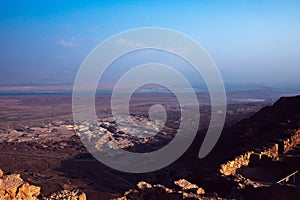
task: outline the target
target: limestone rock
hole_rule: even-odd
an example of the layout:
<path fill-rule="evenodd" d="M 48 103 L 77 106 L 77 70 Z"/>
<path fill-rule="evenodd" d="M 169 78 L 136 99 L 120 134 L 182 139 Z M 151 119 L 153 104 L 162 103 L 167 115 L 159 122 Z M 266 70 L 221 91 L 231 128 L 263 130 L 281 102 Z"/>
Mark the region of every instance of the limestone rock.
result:
<path fill-rule="evenodd" d="M 0 180 L 0 199 L 11 200 L 36 200 L 40 194 L 40 187 L 32 185 L 23 181 L 20 176 L 19 174 L 13 174 L 9 175 L 4 175 Z M 2 175 L 3 173 L 1 169 Z"/>
<path fill-rule="evenodd" d="M 18 189 L 18 193 L 16 197 L 21 199 L 27 199 L 25 198 L 31 199 L 29 198 L 35 199 L 33 198 L 39 196 L 40 192 L 40 187 L 32 185 L 30 185 L 27 183 L 26 183 L 24 184 Z"/>
<path fill-rule="evenodd" d="M 196 192 L 198 195 L 202 195 L 206 193 L 205 192 L 203 188 L 198 188 Z"/>
<path fill-rule="evenodd" d="M 195 193 L 199 195 L 205 194 L 205 192 L 203 188 L 201 188 L 195 184 L 193 184 L 188 181 L 184 179 L 179 179 L 181 180 L 175 181 L 173 182 L 180 187 L 181 187 L 181 189 L 185 192 L 190 192 Z"/>
<path fill-rule="evenodd" d="M 76 190 L 64 190 L 59 192 L 53 193 L 48 197 L 43 198 L 43 200 L 59 200 L 63 199 L 78 200 L 86 200 L 87 198 L 85 193 L 75 189 Z"/>
<path fill-rule="evenodd" d="M 137 186 L 140 190 L 143 190 L 152 188 L 152 185 L 146 182 L 142 181 L 138 183 Z"/>
<path fill-rule="evenodd" d="M 184 179 L 179 179 L 181 180 L 175 181 L 173 182 L 184 190 L 192 189 L 197 188 L 198 188 L 198 186 L 189 182 L 188 181 Z"/>
<path fill-rule="evenodd" d="M 3 180 L 0 183 L 0 190 L 5 190 L 11 188 L 18 187 L 25 182 L 20 178 L 20 174 L 10 174 L 12 175 L 3 176 L 1 180 Z"/>
<path fill-rule="evenodd" d="M 138 183 L 137 185 L 137 189 L 132 189 L 126 192 L 125 192 L 123 197 L 120 197 L 116 200 L 153 200 L 160 199 L 169 200 L 190 199 L 207 199 L 201 195 L 205 194 L 205 191 L 201 188 L 196 185 L 189 182 L 183 179 L 179 179 L 181 180 L 175 181 L 175 184 L 179 186 L 180 190 L 171 189 L 159 184 L 155 185 L 152 185 L 143 181 Z"/>

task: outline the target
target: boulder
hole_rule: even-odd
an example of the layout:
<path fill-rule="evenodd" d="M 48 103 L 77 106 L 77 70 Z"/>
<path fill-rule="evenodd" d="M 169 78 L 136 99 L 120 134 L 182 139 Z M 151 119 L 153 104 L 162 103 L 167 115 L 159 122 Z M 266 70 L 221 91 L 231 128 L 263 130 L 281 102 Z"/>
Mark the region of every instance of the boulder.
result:
<path fill-rule="evenodd" d="M 24 182 L 20 176 L 20 174 L 3 175 L 3 173 L 1 169 L 0 172 L 0 178 L 1 176 L 0 183 L 0 199 L 4 199 L 6 200 L 10 199 L 15 200 L 20 200 L 24 199 L 33 200 L 37 199 L 40 194 L 40 190 L 41 188 L 37 186 L 31 185 L 28 183 Z"/>

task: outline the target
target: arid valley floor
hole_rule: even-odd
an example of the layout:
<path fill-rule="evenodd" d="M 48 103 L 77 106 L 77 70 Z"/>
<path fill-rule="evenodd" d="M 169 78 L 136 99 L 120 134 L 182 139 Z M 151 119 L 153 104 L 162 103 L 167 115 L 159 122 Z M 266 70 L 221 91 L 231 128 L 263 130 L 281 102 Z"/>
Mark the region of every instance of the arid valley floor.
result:
<path fill-rule="evenodd" d="M 236 199 L 294 199 L 300 194 L 300 190 L 296 184 L 279 185 L 274 183 L 287 175 L 294 170 L 300 169 L 300 154 L 297 131 L 300 127 L 300 97 L 277 99 L 284 95 L 294 96 L 298 93 L 287 93 L 280 91 L 247 91 L 228 93 L 228 106 L 225 127 L 218 143 L 211 153 L 203 159 L 199 159 L 197 155 L 207 128 L 210 118 L 209 96 L 205 93 L 199 93 L 201 117 L 197 136 L 190 148 L 176 162 L 158 171 L 141 174 L 132 174 L 116 171 L 102 164 L 91 156 L 85 148 L 76 132 L 78 127 L 74 126 L 72 116 L 72 95 L 64 93 L 59 94 L 35 93 L 3 93 L 0 97 L 0 167 L 5 175 L 14 174 L 20 174 L 23 180 L 33 185 L 41 187 L 41 194 L 38 198 L 45 198 L 55 192 L 66 190 L 77 190 L 86 193 L 87 199 L 184 199 L 215 199 L 219 198 Z M 106 134 L 102 139 L 106 142 L 105 138 L 110 138 L 110 142 L 120 148 L 140 152 L 158 149 L 171 140 L 177 126 L 178 112 L 175 102 L 170 94 L 137 94 L 134 99 L 131 110 L 134 117 L 140 122 L 147 121 L 148 102 L 153 102 L 170 105 L 167 109 L 169 124 L 161 131 L 163 136 L 149 140 L 130 141 L 130 133 L 119 132 L 110 113 L 110 94 L 98 94 L 96 98 L 96 108 L 99 119 L 99 125 Z M 290 139 L 289 147 L 285 142 L 286 137 Z M 237 160 L 239 155 L 244 155 L 242 161 Z M 273 153 L 271 144 L 277 144 Z M 205 193 L 198 191 L 201 187 Z"/>

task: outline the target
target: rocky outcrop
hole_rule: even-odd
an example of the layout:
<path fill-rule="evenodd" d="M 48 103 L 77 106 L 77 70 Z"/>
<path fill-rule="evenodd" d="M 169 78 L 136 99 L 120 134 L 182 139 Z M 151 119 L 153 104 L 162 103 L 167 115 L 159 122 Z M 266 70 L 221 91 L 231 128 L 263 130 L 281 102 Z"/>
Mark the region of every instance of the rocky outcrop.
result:
<path fill-rule="evenodd" d="M 182 191 L 186 192 L 190 192 L 195 193 L 199 195 L 201 195 L 205 194 L 205 193 L 204 189 L 199 187 L 195 184 L 193 184 L 184 179 L 180 179 L 180 180 L 174 182 L 175 184 L 175 185 L 179 186 L 182 190 Z"/>
<path fill-rule="evenodd" d="M 40 190 L 41 188 L 37 186 L 31 185 L 28 183 L 24 182 L 21 178 L 19 174 L 3 175 L 2 169 L 0 174 L 1 175 L 0 184 L 0 199 L 3 200 L 33 200 L 37 199 L 40 194 Z"/>
<path fill-rule="evenodd" d="M 41 188 L 37 186 L 31 185 L 23 180 L 20 176 L 20 174 L 17 174 L 3 175 L 3 172 L 0 168 L 0 200 L 36 200 L 41 199 L 40 191 L 41 191 Z M 86 195 L 85 193 L 80 191 L 81 190 L 71 190 L 73 191 L 66 190 L 62 190 L 64 191 L 57 192 L 52 194 L 48 197 L 41 198 L 44 200 L 60 200 L 64 199 L 77 200 L 87 200 Z"/>
<path fill-rule="evenodd" d="M 117 200 L 151 200 L 162 199 L 166 200 L 193 199 L 220 199 L 216 194 L 212 197 L 203 196 L 205 193 L 204 189 L 184 179 L 180 179 L 180 180 L 174 182 L 174 184 L 179 188 L 177 189 L 171 189 L 159 184 L 155 185 L 152 185 L 143 181 L 138 183 L 137 185 L 137 189 L 132 189 L 126 192 L 125 192 L 123 197 L 117 198 Z"/>
<path fill-rule="evenodd" d="M 78 200 L 86 200 L 87 198 L 86 199 L 86 195 L 85 193 L 78 190 L 71 190 L 73 191 L 67 190 L 62 190 L 64 191 L 57 192 L 50 195 L 49 197 L 43 198 L 43 200 L 59 200 L 63 199 Z"/>
<path fill-rule="evenodd" d="M 117 198 L 117 200 L 141 200 L 167 199 L 165 200 L 172 199 L 183 199 L 182 194 L 175 192 L 171 189 L 167 188 L 164 186 L 159 184 L 155 185 L 152 185 L 148 183 L 144 182 L 139 182 L 137 185 L 137 189 L 130 189 L 129 191 L 125 192 L 123 197 Z"/>
<path fill-rule="evenodd" d="M 298 131 L 290 131 L 286 133 L 290 136 L 288 136 L 284 139 L 277 140 L 277 143 L 275 143 L 271 144 L 266 147 L 262 148 L 261 150 L 249 151 L 239 156 L 235 157 L 235 159 L 227 162 L 227 163 L 221 165 L 220 168 L 219 172 L 224 175 L 226 176 L 233 175 L 235 174 L 237 169 L 252 164 L 254 164 L 259 161 L 265 159 L 270 159 L 274 160 L 278 159 L 279 155 L 286 152 L 295 146 L 300 143 L 300 130 L 296 130 Z"/>

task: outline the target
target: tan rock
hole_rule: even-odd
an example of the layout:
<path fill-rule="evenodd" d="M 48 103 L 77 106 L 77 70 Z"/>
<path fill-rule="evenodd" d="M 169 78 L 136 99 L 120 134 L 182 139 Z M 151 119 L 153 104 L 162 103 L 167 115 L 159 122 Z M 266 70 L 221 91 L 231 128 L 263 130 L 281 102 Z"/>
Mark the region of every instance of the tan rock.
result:
<path fill-rule="evenodd" d="M 8 188 L 5 190 L 9 195 L 9 196 L 13 198 L 16 197 L 17 191 L 18 188 L 16 187 L 11 187 L 13 188 Z"/>
<path fill-rule="evenodd" d="M 40 194 L 40 187 L 34 186 L 24 182 L 21 178 L 19 174 L 10 174 L 12 175 L 7 175 L 2 177 L 2 179 L 0 179 L 0 199 L 7 200 L 36 200 Z"/>
<path fill-rule="evenodd" d="M 37 199 L 38 195 L 39 197 L 40 191 L 40 187 L 36 186 L 30 185 L 27 183 L 24 184 L 20 187 L 18 191 L 17 198 L 22 198 L 20 199 L 24 198 L 24 199 L 26 198 Z"/>
<path fill-rule="evenodd" d="M 131 190 L 125 192 L 123 197 L 116 198 L 119 200 L 146 200 L 167 199 L 199 199 L 203 199 L 201 195 L 205 193 L 204 189 L 201 188 L 196 185 L 191 183 L 184 179 L 180 179 L 180 180 L 173 182 L 181 188 L 180 190 L 172 189 L 168 188 L 163 185 L 160 184 L 152 185 L 143 181 L 138 183 L 137 185 L 138 189 L 129 189 Z"/>
<path fill-rule="evenodd" d="M 196 185 L 191 183 L 184 179 L 179 179 L 181 180 L 175 181 L 173 182 L 184 190 L 194 189 L 195 188 L 200 188 Z"/>
<path fill-rule="evenodd" d="M 199 195 L 201 195 L 205 194 L 205 192 L 203 188 L 199 188 L 197 191 L 198 196 Z"/>
<path fill-rule="evenodd" d="M 87 198 L 86 199 L 86 194 L 85 193 L 81 193 L 83 194 L 79 195 L 78 199 L 81 200 L 86 200 Z"/>
<path fill-rule="evenodd" d="M 180 180 L 173 182 L 177 185 L 182 188 L 183 191 L 192 192 L 198 194 L 196 195 L 200 195 L 205 194 L 205 193 L 204 189 L 200 187 L 195 184 L 193 184 L 188 181 L 184 179 L 180 179 Z"/>
<path fill-rule="evenodd" d="M 137 186 L 140 190 L 143 190 L 152 188 L 152 185 L 146 182 L 142 181 L 138 183 Z"/>
<path fill-rule="evenodd" d="M 0 183 L 0 190 L 5 190 L 9 188 L 18 187 L 25 182 L 20 178 L 20 174 L 10 174 L 12 175 L 3 176 L 2 181 Z"/>
<path fill-rule="evenodd" d="M 87 198 L 85 193 L 80 191 L 76 189 L 74 190 L 64 190 L 57 192 L 53 193 L 49 196 L 48 197 L 44 197 L 43 200 L 59 200 L 63 199 L 78 200 L 86 200 Z"/>

